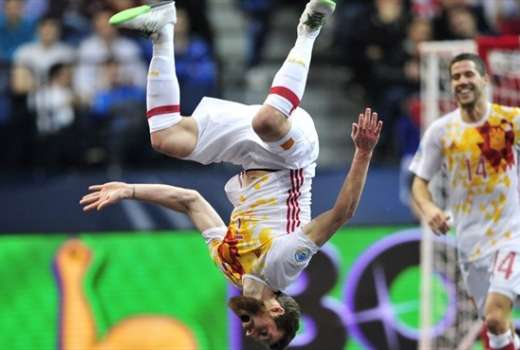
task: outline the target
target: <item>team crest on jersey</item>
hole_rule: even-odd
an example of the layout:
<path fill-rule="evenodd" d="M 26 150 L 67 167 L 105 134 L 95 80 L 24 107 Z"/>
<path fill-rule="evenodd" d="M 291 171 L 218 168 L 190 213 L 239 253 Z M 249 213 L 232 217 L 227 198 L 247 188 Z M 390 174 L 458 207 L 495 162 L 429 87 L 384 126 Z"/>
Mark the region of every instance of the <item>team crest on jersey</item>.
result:
<path fill-rule="evenodd" d="M 311 254 L 311 252 L 309 248 L 301 248 L 297 250 L 294 257 L 296 261 L 296 262 L 300 263 L 305 261 L 309 259 Z"/>

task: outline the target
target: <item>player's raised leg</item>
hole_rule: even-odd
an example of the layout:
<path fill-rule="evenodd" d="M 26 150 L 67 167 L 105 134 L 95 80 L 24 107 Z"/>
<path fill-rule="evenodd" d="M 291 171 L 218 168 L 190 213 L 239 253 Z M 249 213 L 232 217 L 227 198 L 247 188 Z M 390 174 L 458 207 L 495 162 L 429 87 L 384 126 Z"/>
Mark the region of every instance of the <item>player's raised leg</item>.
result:
<path fill-rule="evenodd" d="M 310 0 L 301 16 L 297 29 L 297 39 L 294 46 L 280 69 L 275 76 L 268 96 L 262 107 L 253 120 L 253 127 L 256 133 L 266 142 L 280 141 L 290 131 L 290 122 L 288 118 L 299 105 L 305 89 L 314 43 L 326 19 L 334 12 L 335 2 L 331 0 Z"/>
<path fill-rule="evenodd" d="M 182 118 L 180 112 L 180 91 L 175 69 L 174 44 L 174 26 L 176 22 L 176 10 L 174 1 L 164 1 L 153 5 L 144 5 L 128 9 L 115 14 L 110 20 L 110 24 L 123 28 L 138 30 L 150 35 L 153 45 L 153 52 L 149 67 L 147 86 L 147 115 L 151 136 L 152 146 L 157 150 L 173 157 L 184 157 L 192 152 L 197 142 L 197 125 L 191 118 Z"/>

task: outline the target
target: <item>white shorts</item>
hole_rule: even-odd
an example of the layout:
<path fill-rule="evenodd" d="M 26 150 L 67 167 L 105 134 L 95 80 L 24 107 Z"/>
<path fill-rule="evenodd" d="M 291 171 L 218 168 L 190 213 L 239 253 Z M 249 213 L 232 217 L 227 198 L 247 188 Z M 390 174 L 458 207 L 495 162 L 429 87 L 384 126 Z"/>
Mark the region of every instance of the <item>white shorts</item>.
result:
<path fill-rule="evenodd" d="M 274 239 L 269 250 L 266 254 L 264 263 L 261 271 L 246 271 L 247 274 L 251 274 L 260 278 L 268 284 L 273 290 L 280 291 L 284 290 L 299 277 L 301 273 L 308 265 L 313 255 L 317 253 L 320 248 L 302 231 L 301 226 L 291 233 L 282 235 Z M 227 227 L 218 227 L 207 230 L 202 233 L 203 237 L 208 245 L 213 260 L 218 263 L 217 259 L 215 259 L 216 250 L 219 242 L 223 240 L 227 231 Z"/>
<path fill-rule="evenodd" d="M 512 249 L 508 247 L 500 249 L 493 255 L 471 262 L 460 264 L 461 270 L 468 293 L 474 300 L 478 308 L 479 314 L 482 318 L 484 315 L 484 308 L 487 294 L 494 291 L 507 297 L 515 304 L 517 297 L 520 293 L 520 247 L 517 249 Z"/>
<path fill-rule="evenodd" d="M 227 162 L 240 165 L 245 169 L 298 169 L 303 168 L 315 162 L 318 156 L 319 150 L 318 137 L 311 116 L 301 108 L 297 108 L 291 115 L 292 126 L 288 134 L 280 141 L 269 143 L 262 141 L 252 128 L 252 121 L 261 105 L 249 105 L 218 99 L 205 97 L 201 101 L 194 112 L 192 117 L 196 120 L 198 128 L 198 140 L 194 151 L 184 159 L 198 162 L 204 164 Z"/>

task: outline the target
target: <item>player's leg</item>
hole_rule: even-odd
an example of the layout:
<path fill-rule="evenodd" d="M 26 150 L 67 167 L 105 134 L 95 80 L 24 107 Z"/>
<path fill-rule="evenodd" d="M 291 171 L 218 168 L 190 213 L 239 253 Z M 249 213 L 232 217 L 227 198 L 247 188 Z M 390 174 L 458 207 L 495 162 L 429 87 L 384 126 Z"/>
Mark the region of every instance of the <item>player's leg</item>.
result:
<path fill-rule="evenodd" d="M 490 281 L 491 273 L 488 266 L 492 264 L 492 258 L 490 257 L 476 263 L 470 263 L 459 261 L 459 266 L 464 284 L 470 300 L 474 306 L 478 313 L 478 317 L 482 320 L 485 320 L 485 302 L 490 286 Z M 489 350 L 489 342 L 488 331 L 484 323 L 480 332 L 481 339 L 484 350 Z M 465 334 L 465 339 L 471 335 Z"/>
<path fill-rule="evenodd" d="M 490 349 L 511 350 L 515 350 L 514 339 L 514 335 L 511 330 L 511 322 L 512 302 L 510 297 L 496 292 L 490 292 L 487 298 L 485 308 L 485 320 L 488 331 Z"/>
<path fill-rule="evenodd" d="M 492 273 L 491 271 L 490 285 L 486 300 L 484 311 L 486 325 L 488 330 L 490 349 L 499 349 L 514 350 L 518 342 L 518 338 L 512 330 L 512 318 L 511 318 L 513 303 L 518 297 L 517 291 L 520 286 L 520 266 L 517 257 L 519 253 L 518 246 L 513 249 L 500 249 L 496 254 L 493 260 L 493 264 L 490 264 Z"/>
<path fill-rule="evenodd" d="M 118 13 L 111 17 L 110 24 L 124 28 L 138 30 L 149 34 L 153 44 L 153 52 L 149 67 L 147 85 L 147 115 L 151 136 L 152 146 L 159 151 L 173 157 L 184 157 L 191 153 L 195 147 L 197 140 L 197 129 L 196 122 L 190 118 L 182 118 L 180 114 L 180 91 L 175 69 L 174 44 L 174 27 L 176 20 L 175 3 L 172 1 L 160 3 L 156 5 L 145 5 L 125 10 Z"/>
<path fill-rule="evenodd" d="M 263 141 L 272 142 L 280 140 L 289 132 L 291 125 L 288 119 L 292 112 L 300 103 L 305 89 L 314 42 L 320 31 L 326 17 L 330 16 L 335 8 L 335 2 L 331 0 L 310 0 L 301 16 L 297 31 L 298 35 L 295 44 L 284 63 L 275 76 L 268 96 L 265 102 L 253 119 L 253 128 Z"/>

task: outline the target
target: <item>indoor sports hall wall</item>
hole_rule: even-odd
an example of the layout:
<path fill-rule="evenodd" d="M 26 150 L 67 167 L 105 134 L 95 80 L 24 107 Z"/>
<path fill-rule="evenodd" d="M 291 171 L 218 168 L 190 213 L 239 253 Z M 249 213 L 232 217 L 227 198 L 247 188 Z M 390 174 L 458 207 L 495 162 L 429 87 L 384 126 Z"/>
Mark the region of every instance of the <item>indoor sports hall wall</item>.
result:
<path fill-rule="evenodd" d="M 209 258 L 205 245 L 199 235 L 190 231 L 164 232 L 124 232 L 97 234 L 80 233 L 73 238 L 62 234 L 8 234 L 0 236 L 0 331 L 0 348 L 13 350 L 80 349 L 157 349 L 161 343 L 168 349 L 246 350 L 259 349 L 241 337 L 239 321 L 226 310 L 226 300 L 237 291 L 229 286 Z M 313 259 L 309 267 L 289 290 L 305 311 L 301 331 L 293 343 L 292 349 L 352 350 L 357 349 L 414 349 L 418 338 L 419 280 L 419 242 L 420 232 L 417 228 L 367 227 L 346 229 L 338 234 Z M 451 316 L 448 308 L 437 316 L 436 327 L 440 332 Z M 450 303 L 450 281 L 439 281 L 446 304 Z"/>
<path fill-rule="evenodd" d="M 123 181 L 135 183 L 161 183 L 197 189 L 212 205 L 226 222 L 232 208 L 224 192 L 224 186 L 227 180 L 235 174 L 235 170 L 218 166 L 207 169 L 193 169 L 130 171 L 125 171 L 121 174 L 111 175 L 103 171 L 75 173 L 38 179 L 28 176 L 5 177 L 0 171 L 0 233 L 53 232 L 63 232 L 72 233 L 80 231 L 97 232 L 109 231 L 158 230 L 166 230 L 194 228 L 184 215 L 156 206 L 147 205 L 140 202 L 126 201 L 100 212 L 84 214 L 78 202 L 92 184 L 98 184 L 110 181 Z M 401 203 L 399 195 L 400 187 L 399 169 L 393 168 L 380 168 L 374 167 L 369 172 L 365 189 L 358 210 L 349 225 L 385 225 L 409 224 L 415 221 L 408 208 Z M 312 212 L 316 215 L 332 207 L 347 170 L 323 170 L 319 168 L 313 182 Z"/>

